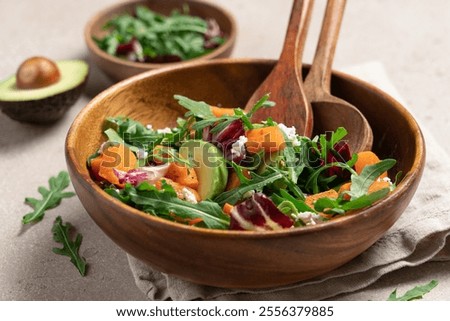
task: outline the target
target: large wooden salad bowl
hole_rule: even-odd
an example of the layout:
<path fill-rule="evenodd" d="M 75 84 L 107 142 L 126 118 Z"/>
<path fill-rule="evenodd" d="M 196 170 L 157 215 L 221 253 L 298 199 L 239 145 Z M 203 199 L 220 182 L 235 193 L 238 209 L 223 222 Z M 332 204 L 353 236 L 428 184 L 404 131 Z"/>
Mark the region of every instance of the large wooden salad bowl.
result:
<path fill-rule="evenodd" d="M 424 140 L 416 122 L 406 109 L 388 95 L 367 83 L 341 73 L 334 73 L 332 81 L 333 94 L 348 101 L 359 108 L 372 126 L 374 135 L 374 151 L 383 158 L 392 157 L 398 161 L 391 175 L 401 170 L 404 178 L 393 193 L 373 206 L 355 214 L 320 225 L 276 231 L 262 232 L 211 230 L 182 225 L 143 213 L 120 202 L 107 194 L 90 178 L 86 164 L 87 157 L 95 151 L 103 140 L 102 123 L 106 116 L 126 115 L 145 123 L 151 123 L 155 128 L 175 125 L 176 116 L 182 116 L 184 111 L 173 98 L 173 94 L 180 94 L 195 99 L 231 107 L 244 106 L 247 99 L 268 74 L 276 62 L 269 60 L 240 60 L 226 59 L 157 70 L 141 74 L 114 85 L 93 99 L 76 118 L 69 131 L 66 142 L 66 158 L 73 184 L 80 200 L 92 218 L 111 239 L 128 253 L 159 270 L 196 283 L 229 288 L 267 288 L 291 283 L 324 274 L 348 262 L 368 248 L 384 234 L 400 216 L 414 195 L 422 174 L 425 158 Z"/>

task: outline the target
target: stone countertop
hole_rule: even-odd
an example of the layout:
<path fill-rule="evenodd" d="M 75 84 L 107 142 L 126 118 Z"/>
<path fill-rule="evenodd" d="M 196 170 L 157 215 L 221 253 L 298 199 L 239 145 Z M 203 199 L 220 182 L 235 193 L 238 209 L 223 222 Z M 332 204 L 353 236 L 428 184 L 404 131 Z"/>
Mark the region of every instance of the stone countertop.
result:
<path fill-rule="evenodd" d="M 64 141 L 68 128 L 76 115 L 90 99 L 111 84 L 95 66 L 91 66 L 91 74 L 85 93 L 60 122 L 50 126 L 40 126 L 18 123 L 0 113 L 0 215 L 2 220 L 0 238 L 0 300 L 145 300 L 144 296 L 135 285 L 125 253 L 106 237 L 90 218 L 76 197 L 64 200 L 60 206 L 50 211 L 42 222 L 25 230 L 21 225 L 21 217 L 30 210 L 23 202 L 24 198 L 37 196 L 37 186 L 46 185 L 49 177 L 66 168 L 64 156 Z M 387 0 L 363 1 L 349 0 L 347 6 L 333 69 L 370 61 L 381 61 L 393 82 L 413 113 L 422 125 L 426 126 L 447 151 L 446 134 L 450 115 L 444 111 L 450 104 L 449 54 L 450 50 L 450 2 L 446 0 L 434 0 L 432 4 L 419 0 Z M 83 28 L 88 19 L 100 9 L 116 2 L 112 0 L 80 1 L 57 0 L 3 1 L 1 3 L 0 18 L 3 30 L 0 34 L 0 78 L 5 78 L 16 71 L 17 66 L 25 59 L 34 55 L 41 55 L 57 59 L 87 59 L 87 52 L 83 39 Z M 216 0 L 235 14 L 239 24 L 239 33 L 233 57 L 277 58 L 280 52 L 292 1 L 282 0 Z M 385 276 L 364 290 L 339 296 L 338 300 L 384 300 L 395 287 L 400 293 L 414 286 L 435 279 L 440 282 L 439 286 L 424 298 L 428 300 L 450 300 L 450 262 L 434 262 L 411 268 L 406 268 Z M 89 262 L 88 275 L 82 279 L 67 257 L 54 255 L 51 250 L 55 245 L 52 239 L 51 228 L 54 218 L 58 215 L 70 222 L 84 235 L 82 254 Z M 304 60 L 311 63 L 325 1 L 317 0 Z"/>

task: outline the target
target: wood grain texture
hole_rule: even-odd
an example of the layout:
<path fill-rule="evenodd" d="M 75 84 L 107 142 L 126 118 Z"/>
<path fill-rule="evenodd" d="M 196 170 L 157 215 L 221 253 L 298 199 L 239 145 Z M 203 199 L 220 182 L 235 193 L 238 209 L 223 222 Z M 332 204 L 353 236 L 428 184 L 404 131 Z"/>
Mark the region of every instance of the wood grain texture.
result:
<path fill-rule="evenodd" d="M 162 1 L 134 0 L 129 1 L 125 1 L 105 9 L 93 16 L 85 26 L 84 37 L 92 61 L 112 80 L 116 82 L 138 74 L 143 72 L 173 65 L 178 65 L 196 61 L 206 60 L 218 58 L 225 58 L 230 56 L 235 44 L 237 31 L 237 24 L 232 14 L 226 10 L 213 3 L 200 0 L 166 0 Z M 168 16 L 175 9 L 182 9 L 184 5 L 188 5 L 190 10 L 190 14 L 204 18 L 214 18 L 228 39 L 224 44 L 206 55 L 186 61 L 170 63 L 143 63 L 127 61 L 108 54 L 99 48 L 92 38 L 93 37 L 99 38 L 103 36 L 108 32 L 103 29 L 104 24 L 116 15 L 126 12 L 132 13 L 134 8 L 139 5 L 148 6 L 151 10 Z"/>
<path fill-rule="evenodd" d="M 169 68 L 141 74 L 115 85 L 93 99 L 74 120 L 66 140 L 66 160 L 74 187 L 83 205 L 91 217 L 112 240 L 130 254 L 159 270 L 197 283 L 230 288 L 267 288 L 291 283 L 321 275 L 346 263 L 364 251 L 380 238 L 398 219 L 414 194 L 424 169 L 425 153 L 424 141 L 418 125 L 406 109 L 389 96 L 371 85 L 341 73 L 333 73 L 331 80 L 331 90 L 333 94 L 348 101 L 358 107 L 372 125 L 374 136 L 374 150 L 381 158 L 392 157 L 399 161 L 390 176 L 401 170 L 404 175 L 401 182 L 393 193 L 370 208 L 328 223 L 309 227 L 267 232 L 253 232 L 210 230 L 186 226 L 148 215 L 126 205 L 104 193 L 89 176 L 85 158 L 95 151 L 104 139 L 102 132 L 102 122 L 107 116 L 126 115 L 159 128 L 175 124 L 176 117 L 182 115 L 183 111 L 172 98 L 174 94 L 181 94 L 199 100 L 230 107 L 241 106 L 273 68 L 276 61 L 266 60 L 224 59 Z"/>
<path fill-rule="evenodd" d="M 245 110 L 250 111 L 254 104 L 262 97 L 266 94 L 270 92 L 270 100 L 275 101 L 277 105 L 276 108 L 267 108 L 259 110 L 254 116 L 254 121 L 258 122 L 264 120 L 270 117 L 277 122 L 282 123 L 288 126 L 295 126 L 299 135 L 310 136 L 312 132 L 313 119 L 312 108 L 304 93 L 301 75 L 301 61 L 313 4 L 313 0 L 295 0 L 293 5 L 281 55 L 275 67 L 272 71 L 251 96 L 246 105 Z"/>
<path fill-rule="evenodd" d="M 333 60 L 345 7 L 346 0 L 328 0 L 320 34 L 316 50 L 311 69 L 306 77 L 304 85 L 306 96 L 311 103 L 314 116 L 314 134 L 318 134 L 330 131 L 334 131 L 340 126 L 344 127 L 348 130 L 349 134 L 346 138 L 352 151 L 355 152 L 366 150 L 370 150 L 373 142 L 373 135 L 372 130 L 368 122 L 362 113 L 354 106 L 345 101 L 330 94 L 330 87 L 332 67 Z"/>

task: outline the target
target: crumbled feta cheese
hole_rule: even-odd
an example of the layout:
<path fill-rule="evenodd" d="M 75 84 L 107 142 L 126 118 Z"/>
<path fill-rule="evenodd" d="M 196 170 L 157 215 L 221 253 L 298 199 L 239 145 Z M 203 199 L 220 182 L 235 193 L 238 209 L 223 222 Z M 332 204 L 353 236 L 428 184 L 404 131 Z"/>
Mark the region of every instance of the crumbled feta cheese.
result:
<path fill-rule="evenodd" d="M 393 185 L 393 184 L 390 178 L 389 177 L 385 177 L 381 178 L 381 177 L 376 180 L 379 182 L 386 182 L 390 184 L 388 185 Z"/>
<path fill-rule="evenodd" d="M 381 179 L 385 182 L 388 182 L 391 186 L 392 184 L 392 182 L 390 178 L 389 177 L 385 177 Z"/>
<path fill-rule="evenodd" d="M 160 129 L 157 130 L 157 133 L 163 134 L 172 133 L 172 132 L 171 128 L 167 127 L 166 128 Z"/>
<path fill-rule="evenodd" d="M 187 201 L 196 205 L 197 201 L 195 194 L 187 188 L 185 186 L 182 190 L 183 198 Z"/>
<path fill-rule="evenodd" d="M 142 149 L 138 149 L 137 156 L 138 159 L 146 159 L 148 155 L 148 152 Z"/>
<path fill-rule="evenodd" d="M 239 157 L 243 155 L 245 151 L 245 144 L 248 140 L 246 136 L 240 136 L 238 140 L 232 144 L 231 153 L 232 157 Z"/>
<path fill-rule="evenodd" d="M 301 213 L 293 214 L 298 222 L 298 220 L 301 220 L 305 225 L 309 226 L 310 225 L 314 225 L 322 223 L 322 219 L 321 219 L 320 215 L 317 214 L 312 212 L 299 212 Z"/>
<path fill-rule="evenodd" d="M 284 124 L 283 123 L 279 123 L 278 125 L 279 129 L 283 132 L 287 139 L 292 142 L 293 146 L 299 146 L 300 144 L 300 143 L 297 138 L 296 129 L 294 126 L 290 127 L 288 127 Z"/>
<path fill-rule="evenodd" d="M 149 130 L 153 130 L 153 128 L 151 124 L 147 124 L 145 127 Z"/>

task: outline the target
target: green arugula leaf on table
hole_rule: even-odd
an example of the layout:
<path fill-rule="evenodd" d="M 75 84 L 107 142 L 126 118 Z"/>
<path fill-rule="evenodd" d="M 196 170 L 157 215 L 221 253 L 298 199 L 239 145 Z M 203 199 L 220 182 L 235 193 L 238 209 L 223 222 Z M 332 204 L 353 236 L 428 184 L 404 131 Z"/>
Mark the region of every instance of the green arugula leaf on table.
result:
<path fill-rule="evenodd" d="M 394 290 L 389 296 L 387 300 L 388 301 L 410 301 L 415 300 L 422 299 L 424 295 L 428 293 L 434 288 L 438 285 L 438 281 L 434 280 L 432 280 L 427 284 L 419 286 L 417 286 L 410 290 L 406 292 L 403 296 L 397 297 L 397 289 Z"/>
<path fill-rule="evenodd" d="M 45 187 L 41 186 L 37 189 L 42 196 L 42 199 L 38 199 L 29 197 L 25 198 L 25 202 L 33 208 L 33 211 L 23 216 L 22 223 L 27 224 L 40 221 L 44 216 L 46 210 L 51 209 L 59 205 L 63 198 L 68 198 L 76 195 L 72 192 L 63 192 L 68 187 L 70 183 L 70 179 L 68 174 L 66 171 L 62 171 L 55 177 L 51 177 L 49 180 L 49 190 Z"/>
<path fill-rule="evenodd" d="M 206 200 L 195 204 L 179 199 L 173 188 L 169 185 L 164 183 L 160 191 L 154 186 L 144 181 L 137 187 L 127 184 L 124 189 L 118 191 L 114 189 L 106 189 L 105 191 L 114 197 L 147 213 L 157 216 L 163 217 L 170 220 L 174 220 L 173 214 L 182 219 L 195 219 L 200 218 L 204 221 L 202 222 L 207 228 L 218 229 L 227 229 L 229 225 L 229 217 L 225 214 L 217 203 Z"/>
<path fill-rule="evenodd" d="M 86 272 L 86 268 L 87 264 L 85 259 L 79 255 L 79 250 L 82 240 L 82 234 L 77 234 L 74 242 L 70 238 L 70 231 L 73 226 L 69 223 L 64 224 L 60 216 L 58 216 L 55 220 L 52 230 L 54 241 L 63 244 L 63 248 L 56 248 L 56 247 L 52 249 L 55 254 L 63 255 L 70 257 L 70 261 L 75 265 L 81 275 L 85 276 Z"/>

